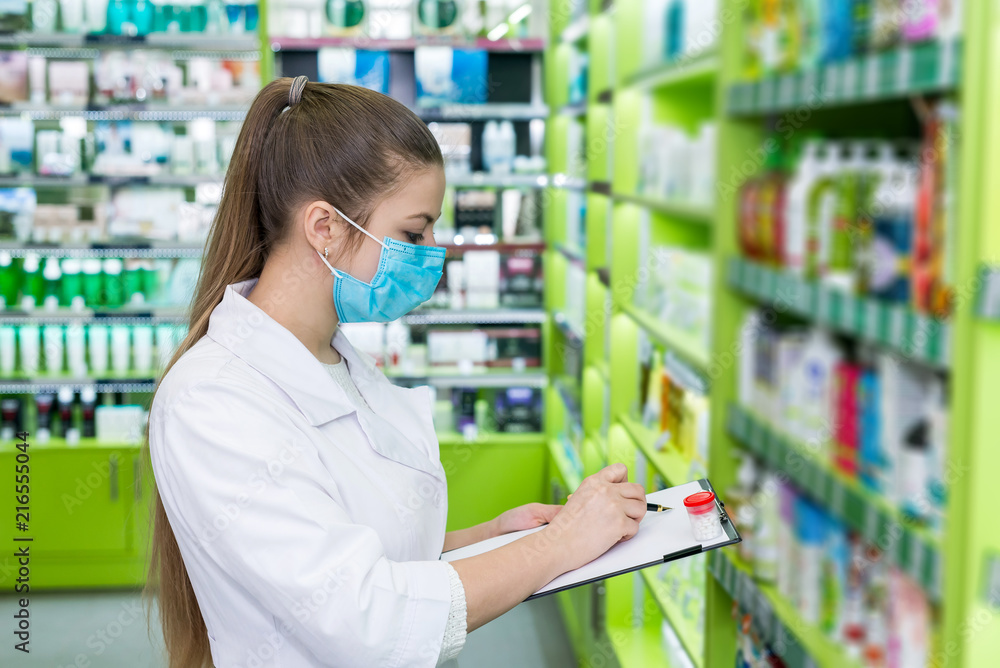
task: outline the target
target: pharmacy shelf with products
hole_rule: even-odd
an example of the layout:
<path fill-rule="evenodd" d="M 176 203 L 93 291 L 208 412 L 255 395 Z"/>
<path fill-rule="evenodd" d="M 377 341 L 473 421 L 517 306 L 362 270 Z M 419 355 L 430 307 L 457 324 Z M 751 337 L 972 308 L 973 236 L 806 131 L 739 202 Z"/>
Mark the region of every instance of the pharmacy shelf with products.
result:
<path fill-rule="evenodd" d="M 545 243 L 541 194 L 548 181 L 542 149 L 548 110 L 541 97 L 542 51 L 546 42 L 544 5 L 533 2 L 355 2 L 331 3 L 290 1 L 268 2 L 265 69 L 279 76 L 307 75 L 311 81 L 359 84 L 399 99 L 423 119 L 438 139 L 445 158 L 446 189 L 441 218 L 435 224 L 435 242 L 448 250 L 444 277 L 435 295 L 417 311 L 393 323 L 342 326 L 354 345 L 375 356 L 392 382 L 405 386 L 429 385 L 436 394 L 434 417 L 450 491 L 448 529 L 459 529 L 491 518 L 510 507 L 542 499 L 546 483 L 545 426 L 551 409 L 547 346 L 552 330 L 543 299 Z"/>
<path fill-rule="evenodd" d="M 666 34 L 668 3 L 627 2 L 552 4 L 552 42 L 546 54 L 546 102 L 551 110 L 546 148 L 550 174 L 547 196 L 547 302 L 555 328 L 551 368 L 564 410 L 549 422 L 553 501 L 561 501 L 581 478 L 616 460 L 627 463 L 634 478 L 652 490 L 703 476 L 707 472 L 708 362 L 712 282 L 715 88 L 717 68 L 703 69 L 714 57 L 714 44 L 692 45 L 677 32 Z M 707 572 L 705 559 L 696 558 L 559 594 L 561 607 L 580 665 L 599 665 L 613 657 L 621 665 L 702 665 L 704 638 L 701 607 Z M 706 20 L 702 3 L 683 3 L 691 21 Z M 668 160 L 671 151 L 683 151 L 683 161 Z M 671 25 L 679 32 L 685 29 L 679 14 Z"/>
<path fill-rule="evenodd" d="M 980 468 L 997 456 L 988 447 L 986 359 L 997 359 L 996 331 L 980 316 L 982 268 L 997 251 L 996 233 L 980 222 L 988 219 L 989 149 L 995 148 L 995 137 L 986 134 L 986 111 L 996 99 L 996 83 L 986 83 L 989 34 L 996 34 L 996 9 L 981 3 L 919 3 L 927 12 L 905 10 L 905 3 L 871 3 L 869 12 L 852 12 L 851 3 L 800 3 L 770 11 L 756 3 L 722 2 L 718 209 L 712 353 L 710 478 L 722 492 L 745 541 L 709 558 L 705 655 L 707 666 L 756 665 L 760 661 L 789 666 L 982 666 L 997 654 L 995 615 L 984 592 L 999 532 L 969 510 L 984 499 L 990 482 Z M 991 136 L 987 148 L 965 140 Z"/>
<path fill-rule="evenodd" d="M 669 572 L 620 577 L 564 599 L 562 607 L 581 664 L 596 665 L 611 652 L 621 665 L 708 665 L 868 666 L 985 665 L 998 635 L 968 631 L 994 627 L 1000 577 L 1000 535 L 975 508 L 986 499 L 989 421 L 983 393 L 996 383 L 984 368 L 1000 353 L 996 333 L 999 288 L 996 233 L 978 221 L 990 220 L 993 134 L 983 148 L 964 141 L 985 132 L 986 110 L 999 99 L 995 82 L 986 83 L 988 41 L 1000 17 L 979 3 L 935 3 L 926 13 L 903 11 L 903 3 L 872 3 L 872 13 L 851 14 L 847 3 L 802 3 L 774 8 L 726 0 L 717 7 L 683 2 L 618 2 L 553 22 L 547 66 L 549 193 L 546 200 L 551 284 L 547 298 L 558 329 L 553 356 L 562 395 L 579 397 L 581 423 L 553 421 L 552 464 L 580 461 L 583 468 L 552 479 L 557 501 L 580 478 L 610 461 L 624 461 L 650 489 L 707 474 L 726 499 L 745 542 Z"/>
<path fill-rule="evenodd" d="M 261 87 L 258 3 L 169 3 L 32 0 L 5 5 L 0 39 L 0 238 L 0 457 L 12 467 L 18 453 L 16 434 L 27 431 L 33 451 L 34 549 L 34 588 L 134 586 L 145 580 L 150 469 L 143 465 L 140 447 L 146 411 L 157 377 L 187 330 L 186 309 L 197 277 L 204 240 L 221 192 L 221 184 L 247 104 Z M 3 569 L 5 587 L 16 570 L 7 557 Z M 81 503 L 64 503 L 69 489 Z"/>
<path fill-rule="evenodd" d="M 125 478 L 123 451 L 138 455 L 143 415 L 159 371 L 185 332 L 185 309 L 196 281 L 204 239 L 221 192 L 221 182 L 247 105 L 262 83 L 277 74 L 308 74 L 312 80 L 358 83 L 392 94 L 422 115 L 442 144 L 449 187 L 435 237 L 450 252 L 445 278 L 432 301 L 400 322 L 351 331 L 357 346 L 375 355 L 395 383 L 432 386 L 439 395 L 434 414 L 454 501 L 448 527 L 464 527 L 545 495 L 544 400 L 548 385 L 543 344 L 550 330 L 542 298 L 541 188 L 548 182 L 540 153 L 547 110 L 541 103 L 539 21 L 546 17 L 529 4 L 485 3 L 462 11 L 462 31 L 490 22 L 488 34 L 457 32 L 453 3 L 377 7 L 357 21 L 361 3 L 346 3 L 350 27 L 336 5 L 248 4 L 49 3 L 44 0 L 25 5 L 23 17 L 5 15 L 0 53 L 5 67 L 0 113 L 0 286 L 5 307 L 0 316 L 3 457 L 14 457 L 14 434 L 26 428 L 47 452 L 61 453 L 78 469 L 75 453 L 94 451 L 94 466 L 106 471 L 101 487 L 113 501 L 102 520 L 128 535 L 121 551 L 98 555 L 73 549 L 76 533 L 67 530 L 35 572 L 35 587 L 135 585 L 143 579 L 139 537 L 130 518 L 139 515 L 140 490 L 149 483 Z M 306 20 L 324 35 L 296 35 L 301 10 L 326 12 L 320 21 Z M 460 84 L 470 77 L 496 83 L 495 91 Z M 70 521 L 67 508 L 52 517 Z"/>
<path fill-rule="evenodd" d="M 716 127 L 721 101 L 718 91 L 718 35 L 705 31 L 718 9 L 713 1 L 620 2 L 614 16 L 614 82 L 611 115 L 613 142 L 609 219 L 610 317 L 608 336 L 610 379 L 609 461 L 623 461 L 649 492 L 707 476 L 709 461 L 710 378 L 708 374 L 713 324 Z M 704 594 L 708 574 L 706 557 L 698 556 L 607 582 L 606 627 L 622 665 L 704 666 L 706 637 Z M 630 658 L 635 629 L 646 628 L 659 640 L 640 662 Z"/>
<path fill-rule="evenodd" d="M 586 131 L 596 127 L 590 92 L 595 75 L 604 64 L 593 62 L 595 70 L 588 67 L 589 47 L 599 42 L 598 23 L 591 23 L 593 7 L 584 2 L 551 2 L 549 8 L 549 45 L 544 55 L 544 100 L 550 111 L 546 126 L 545 153 L 549 173 L 548 188 L 544 191 L 545 235 L 547 240 L 545 301 L 551 320 L 552 335 L 548 349 L 552 382 L 548 397 L 546 430 L 549 483 L 545 501 L 562 504 L 586 476 L 601 466 L 607 442 L 601 431 L 603 400 L 593 392 L 593 371 L 585 361 L 604 337 L 588 318 L 587 302 L 594 297 L 589 285 L 595 258 L 589 256 L 590 224 L 597 212 L 587 180 L 607 180 L 607 176 L 591 172 L 583 154 Z M 589 585 L 555 595 L 577 657 L 593 656 L 599 641 L 594 632 L 600 613 L 600 586 Z"/>

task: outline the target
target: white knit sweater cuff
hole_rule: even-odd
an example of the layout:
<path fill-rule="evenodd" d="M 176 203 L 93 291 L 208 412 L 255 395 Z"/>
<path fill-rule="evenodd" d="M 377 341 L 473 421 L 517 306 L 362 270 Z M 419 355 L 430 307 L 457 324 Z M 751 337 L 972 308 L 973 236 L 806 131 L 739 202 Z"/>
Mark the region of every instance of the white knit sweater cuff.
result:
<path fill-rule="evenodd" d="M 467 607 L 464 586 L 457 572 L 449 562 L 443 562 L 447 565 L 451 595 L 451 605 L 443 639 L 442 647 L 438 660 L 439 665 L 457 656 L 464 646 L 467 634 Z"/>

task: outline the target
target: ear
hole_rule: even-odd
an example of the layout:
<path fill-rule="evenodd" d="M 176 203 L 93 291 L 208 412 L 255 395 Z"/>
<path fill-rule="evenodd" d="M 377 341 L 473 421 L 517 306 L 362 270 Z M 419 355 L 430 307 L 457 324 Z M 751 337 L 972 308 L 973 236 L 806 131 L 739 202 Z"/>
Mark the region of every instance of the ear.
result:
<path fill-rule="evenodd" d="M 314 201 L 304 206 L 301 220 L 304 227 L 304 231 L 307 242 L 313 249 L 322 253 L 324 248 L 337 248 L 343 233 L 342 226 L 336 224 L 339 217 L 329 203 L 322 201 Z"/>

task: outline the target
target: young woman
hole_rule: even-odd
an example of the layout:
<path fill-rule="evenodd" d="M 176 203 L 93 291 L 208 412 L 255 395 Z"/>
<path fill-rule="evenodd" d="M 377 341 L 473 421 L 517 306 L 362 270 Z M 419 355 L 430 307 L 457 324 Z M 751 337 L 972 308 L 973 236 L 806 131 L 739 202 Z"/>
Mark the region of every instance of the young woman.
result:
<path fill-rule="evenodd" d="M 564 507 L 529 503 L 473 528 L 445 533 L 447 493 L 427 390 L 392 386 L 368 356 L 355 352 L 337 323 L 398 319 L 431 295 L 441 275 L 444 251 L 433 244 L 432 226 L 440 214 L 445 185 L 441 149 L 423 122 L 399 102 L 357 86 L 310 83 L 303 77 L 270 82 L 256 97 L 242 126 L 208 243 L 192 309 L 189 334 L 157 389 L 149 418 L 149 448 L 157 490 L 149 593 L 157 594 L 170 668 L 255 666 L 306 667 L 433 666 L 458 654 L 468 632 L 503 614 L 556 576 L 585 564 L 636 532 L 645 511 L 644 493 L 619 463 L 588 477 Z M 438 560 L 441 552 L 497 535 L 546 524 L 545 528 L 508 546 L 451 564 Z"/>

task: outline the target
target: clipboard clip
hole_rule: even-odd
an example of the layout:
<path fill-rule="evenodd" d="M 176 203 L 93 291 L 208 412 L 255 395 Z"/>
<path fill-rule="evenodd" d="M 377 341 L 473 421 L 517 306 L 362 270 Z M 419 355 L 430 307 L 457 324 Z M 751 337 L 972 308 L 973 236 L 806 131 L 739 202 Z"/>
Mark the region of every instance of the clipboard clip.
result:
<path fill-rule="evenodd" d="M 717 497 L 716 497 L 719 506 L 720 518 L 721 522 L 725 524 L 730 522 L 729 517 L 725 509 L 725 504 Z"/>

